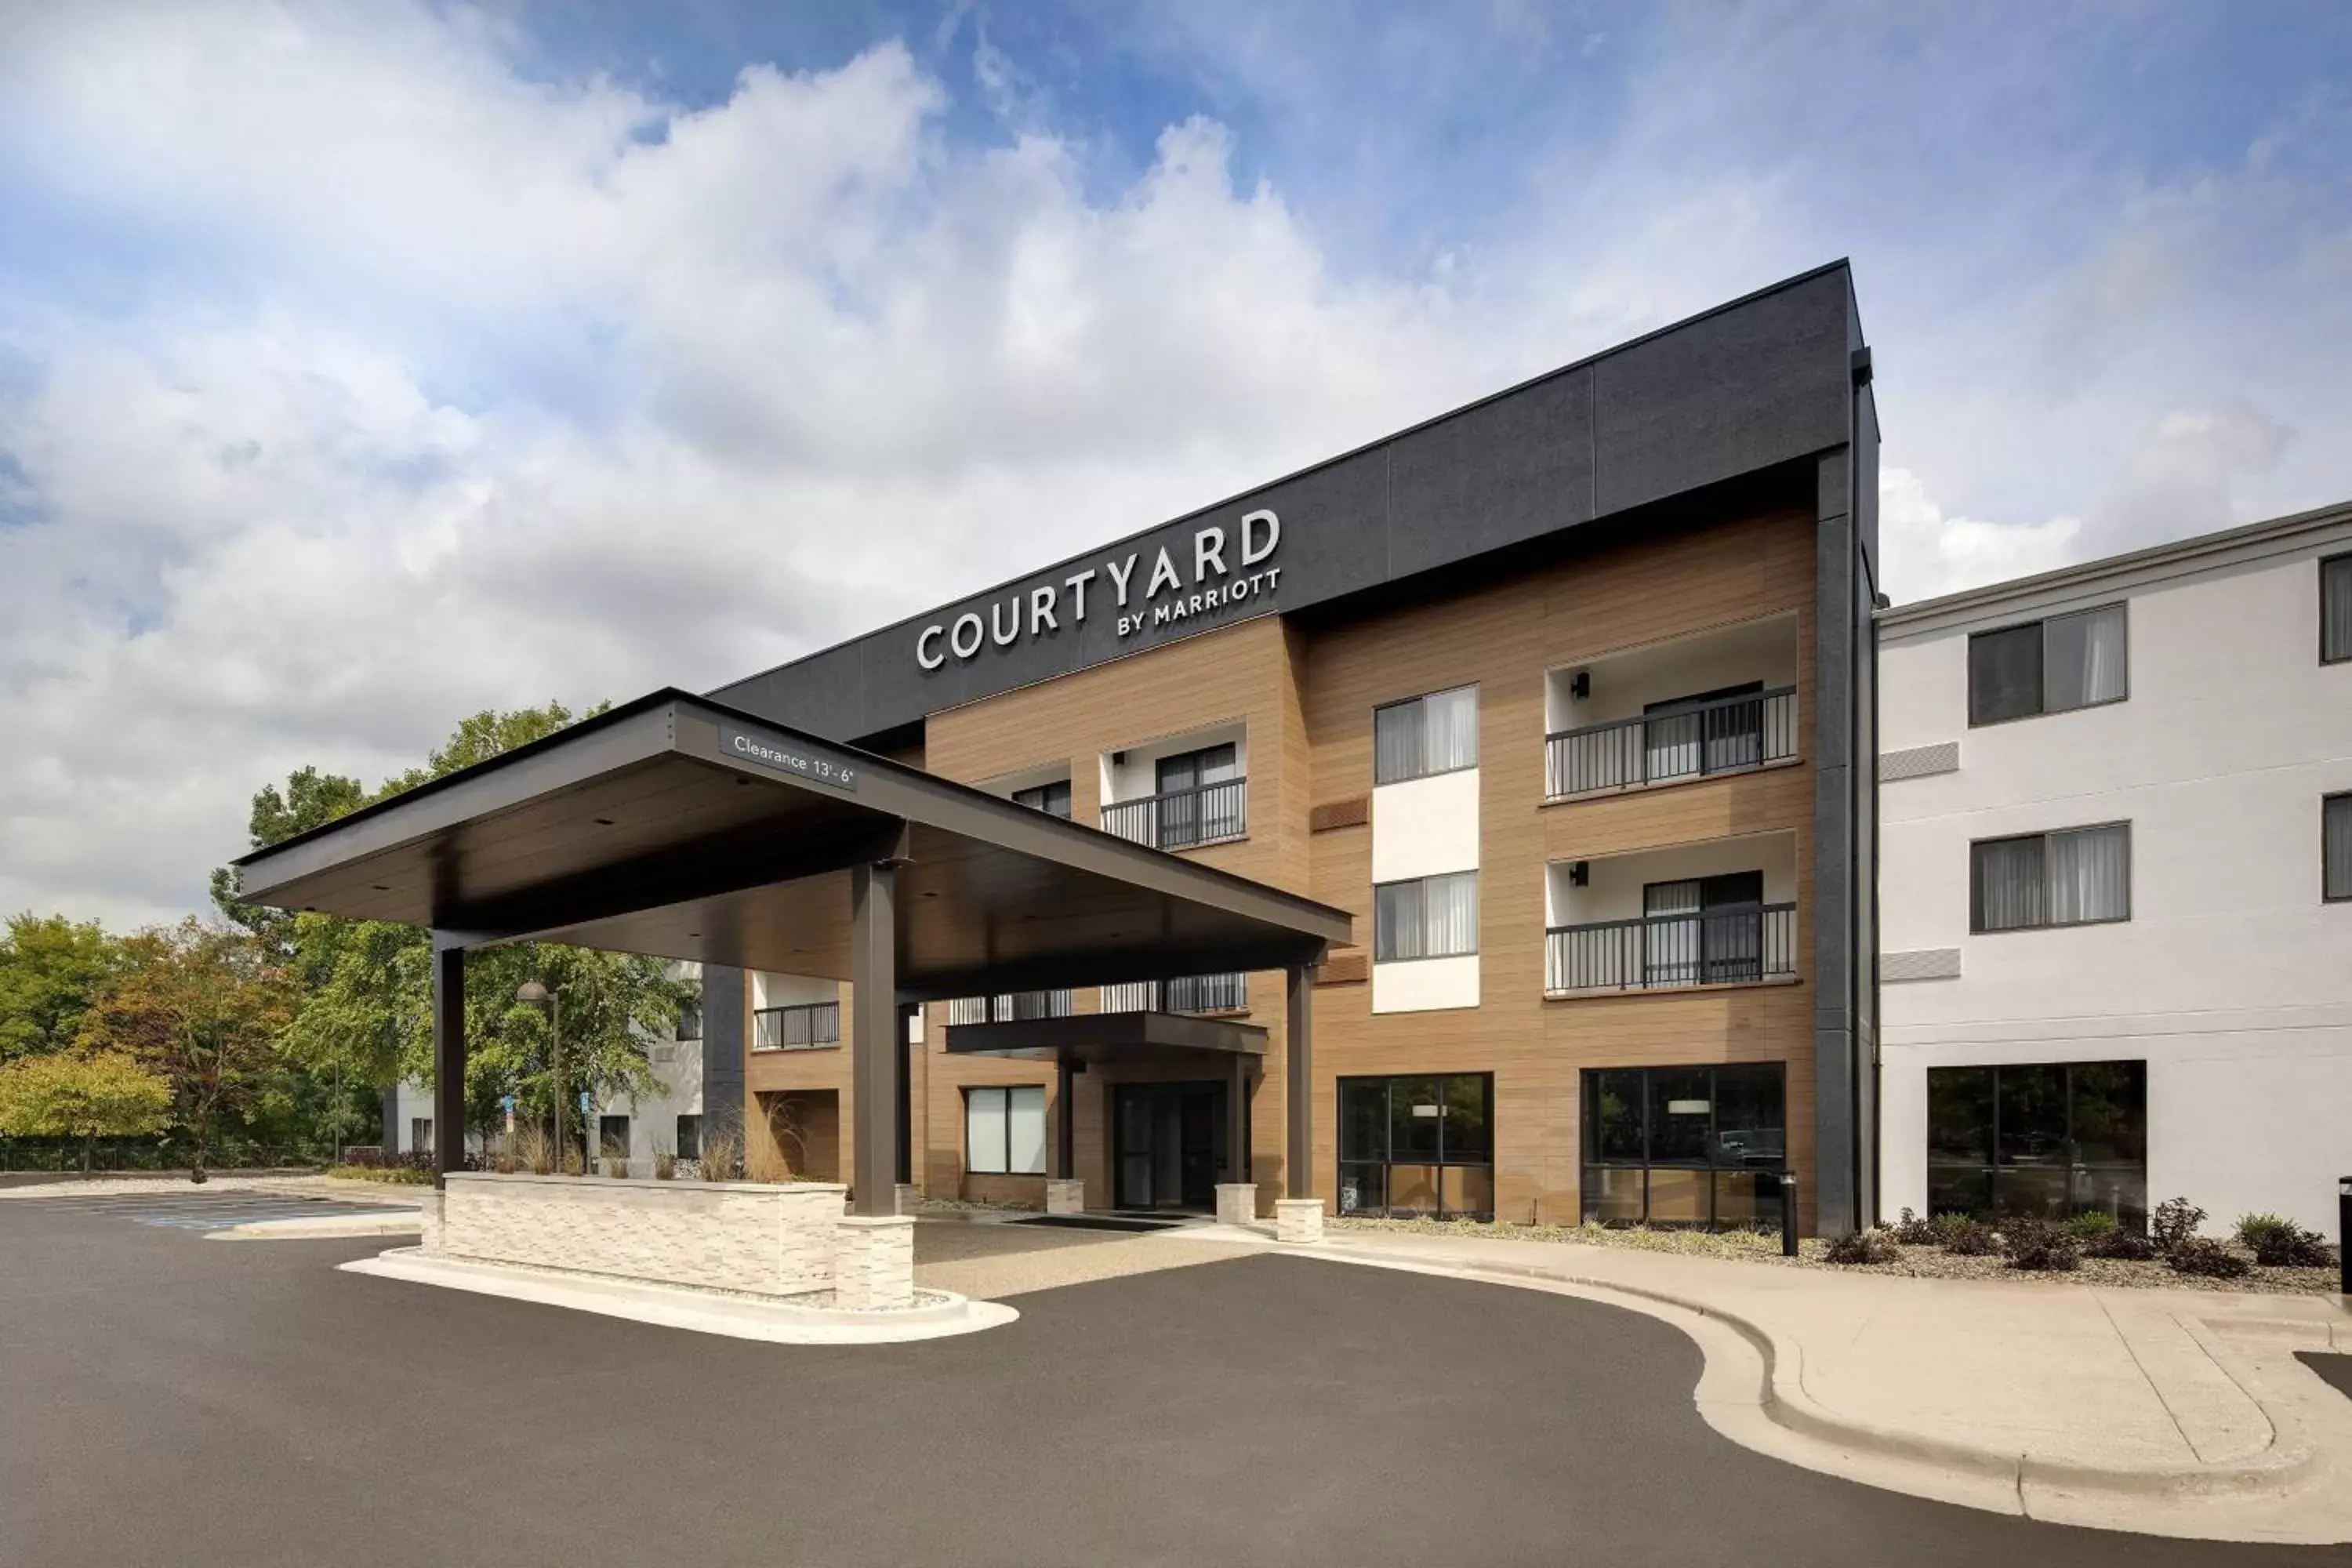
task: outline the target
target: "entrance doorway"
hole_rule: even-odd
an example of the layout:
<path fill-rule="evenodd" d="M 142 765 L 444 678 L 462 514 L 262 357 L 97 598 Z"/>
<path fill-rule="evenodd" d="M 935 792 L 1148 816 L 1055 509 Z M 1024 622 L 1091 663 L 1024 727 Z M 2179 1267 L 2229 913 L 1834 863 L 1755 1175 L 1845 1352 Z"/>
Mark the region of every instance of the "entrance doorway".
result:
<path fill-rule="evenodd" d="M 1210 1081 L 1113 1085 L 1115 1145 L 1113 1207 L 1124 1210 L 1213 1210 L 1219 1173 L 1226 1165 L 1226 1084 Z"/>

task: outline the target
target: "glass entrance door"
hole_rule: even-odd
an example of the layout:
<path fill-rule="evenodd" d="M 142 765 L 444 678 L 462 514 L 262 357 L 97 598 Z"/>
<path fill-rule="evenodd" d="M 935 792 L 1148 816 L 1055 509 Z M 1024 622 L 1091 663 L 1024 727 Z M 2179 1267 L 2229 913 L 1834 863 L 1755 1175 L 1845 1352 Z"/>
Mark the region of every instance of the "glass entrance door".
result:
<path fill-rule="evenodd" d="M 1120 1209 L 1213 1211 L 1215 1185 L 1223 1154 L 1225 1085 L 1213 1082 L 1114 1085 L 1114 1206 Z"/>

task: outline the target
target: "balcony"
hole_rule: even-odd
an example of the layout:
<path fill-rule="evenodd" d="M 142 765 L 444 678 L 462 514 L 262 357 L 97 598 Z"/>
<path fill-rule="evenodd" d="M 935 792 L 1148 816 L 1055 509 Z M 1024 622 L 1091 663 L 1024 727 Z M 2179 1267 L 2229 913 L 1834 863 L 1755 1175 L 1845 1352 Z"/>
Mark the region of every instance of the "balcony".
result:
<path fill-rule="evenodd" d="M 1105 1014 L 1145 1011 L 1196 1014 L 1239 1013 L 1248 1011 L 1245 974 L 1233 973 L 1184 977 L 1163 982 L 1149 982 L 1102 987 L 1100 1009 Z"/>
<path fill-rule="evenodd" d="M 1552 996 L 1682 990 L 1701 987 L 1787 984 L 1798 979 L 1797 870 L 1796 835 L 1783 830 L 1556 863 L 1547 868 L 1546 994 Z"/>
<path fill-rule="evenodd" d="M 1547 931 L 1547 992 L 1557 994 L 1648 991 L 1709 985 L 1761 984 L 1795 978 L 1795 905 L 1775 904 L 1550 928 Z"/>
<path fill-rule="evenodd" d="M 1795 690 L 1791 687 L 1716 700 L 1643 717 L 1614 721 L 1547 736 L 1547 795 L 1554 799 L 1627 791 L 1719 773 L 1749 771 L 1797 756 Z"/>
<path fill-rule="evenodd" d="M 1246 778 L 1234 778 L 1105 805 L 1101 815 L 1104 830 L 1132 842 L 1167 850 L 1192 847 L 1241 838 L 1246 835 Z"/>
<path fill-rule="evenodd" d="M 753 1012 L 753 1050 L 810 1049 L 835 1047 L 840 1043 L 840 1005 L 837 1001 L 774 1006 L 758 1009 Z"/>
<path fill-rule="evenodd" d="M 1547 693 L 1546 795 L 1555 801 L 1624 793 L 1792 763 L 1800 753 L 1796 617 L 1784 615 L 1628 652 L 1549 673 Z"/>
<path fill-rule="evenodd" d="M 1050 991 L 1035 991 L 982 997 L 952 999 L 948 1005 L 948 1024 L 951 1026 L 1068 1016 L 1072 1012 L 1072 992 L 1067 988 Z"/>

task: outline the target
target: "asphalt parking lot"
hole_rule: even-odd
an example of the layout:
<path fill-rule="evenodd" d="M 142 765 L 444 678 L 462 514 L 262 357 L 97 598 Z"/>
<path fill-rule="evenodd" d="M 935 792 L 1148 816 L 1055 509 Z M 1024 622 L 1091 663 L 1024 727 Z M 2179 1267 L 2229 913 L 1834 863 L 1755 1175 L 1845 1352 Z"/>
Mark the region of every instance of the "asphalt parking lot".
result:
<path fill-rule="evenodd" d="M 1019 1323 L 980 1335 L 893 1347 L 767 1347 L 335 1271 L 332 1263 L 379 1248 L 372 1239 L 222 1245 L 89 1205 L 16 1200 L 0 1206 L 0 1560 L 17 1565 L 418 1563 L 1204 1564 L 1889 1565 L 2128 1564 L 2136 1568 L 2352 1563 L 2346 1550 L 2241 1547 L 2076 1531 L 1906 1499 L 1779 1464 L 1717 1438 L 1690 1406 L 1698 1352 L 1665 1324 L 1591 1303 L 1491 1286 L 1258 1255 L 1024 1294 Z"/>

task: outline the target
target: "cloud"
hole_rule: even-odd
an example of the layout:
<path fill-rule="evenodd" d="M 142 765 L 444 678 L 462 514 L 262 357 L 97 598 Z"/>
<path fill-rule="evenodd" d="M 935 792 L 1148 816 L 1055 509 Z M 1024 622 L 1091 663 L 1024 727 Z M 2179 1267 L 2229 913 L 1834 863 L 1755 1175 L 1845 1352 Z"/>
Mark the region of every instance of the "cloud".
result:
<path fill-rule="evenodd" d="M 260 783 L 310 761 L 373 779 L 405 764 L 473 708 L 713 684 L 1357 441 L 1475 389 L 1424 289 L 1332 279 L 1312 238 L 1273 190 L 1234 188 L 1228 133 L 1203 119 L 1171 126 L 1136 183 L 1090 201 L 1071 147 L 1036 132 L 980 151 L 946 147 L 935 132 L 946 94 L 892 43 L 817 73 L 747 68 L 723 102 L 688 110 L 604 81 L 528 85 L 506 68 L 499 33 L 457 13 L 187 10 L 122 23 L 112 12 L 6 37 L 19 117 L 74 155 L 33 172 L 19 137 L 5 163 L 92 226 L 165 224 L 205 259 L 125 315 L 64 314 L 12 334 L 37 373 L 0 395 L 7 505 L 33 520 L 0 531 L 0 907 L 59 905 L 122 921 L 163 917 L 198 899 L 205 867 L 240 849 L 245 799 Z"/>
<path fill-rule="evenodd" d="M 1931 496 L 1922 478 L 1902 468 L 1883 467 L 1880 489 L 1880 554 L 1882 582 L 1901 586 L 1900 602 L 1911 602 L 2010 578 L 2053 569 L 2074 557 L 2073 543 L 2083 526 L 2080 519 L 2065 515 L 2033 523 L 2005 523 L 1948 514 Z"/>

